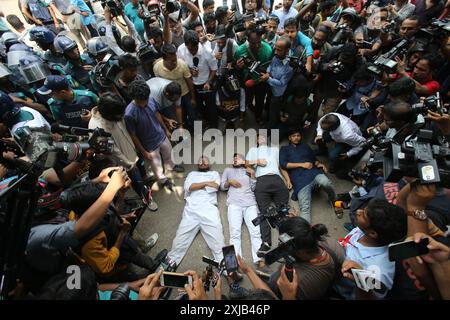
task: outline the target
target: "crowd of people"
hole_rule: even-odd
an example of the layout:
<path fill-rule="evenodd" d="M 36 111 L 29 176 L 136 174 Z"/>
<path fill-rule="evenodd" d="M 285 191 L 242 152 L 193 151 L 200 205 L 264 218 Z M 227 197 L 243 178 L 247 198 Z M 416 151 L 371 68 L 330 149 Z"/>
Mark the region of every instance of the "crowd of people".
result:
<path fill-rule="evenodd" d="M 270 0 L 217 1 L 164 0 L 19 0 L 20 16 L 0 12 L 0 128 L 1 133 L 0 190 L 22 187 L 24 173 L 35 178 L 33 195 L 20 211 L 32 210 L 26 234 L 14 230 L 13 200 L 3 193 L 1 198 L 0 263 L 15 268 L 14 281 L 1 286 L 3 295 L 16 299 L 127 299 L 154 300 L 171 298 L 170 291 L 160 280 L 164 270 L 182 272 L 192 280 L 179 299 L 205 300 L 211 282 L 215 299 L 273 300 L 350 299 L 450 299 L 450 240 L 446 229 L 450 222 L 449 162 L 448 141 L 450 137 L 450 21 L 446 19 L 450 9 L 450 1 L 434 0 L 283 0 L 281 4 Z M 186 174 L 183 164 L 175 162 L 172 135 L 176 130 L 194 132 L 195 121 L 201 121 L 203 129 L 268 129 L 268 134 L 257 134 L 255 147 L 233 156 L 232 163 L 222 174 L 212 169 L 209 157 L 198 158 L 197 169 Z M 152 197 L 153 184 L 173 192 L 172 172 L 184 176 L 185 208 L 171 247 L 151 256 L 147 253 L 159 241 L 157 232 L 141 243 L 132 236 L 145 211 L 165 211 Z M 223 247 L 233 244 L 239 271 L 205 272 L 179 269 L 184 256 L 200 231 L 218 265 L 224 260 Z M 337 241 L 326 237 L 331 226 L 312 222 L 312 194 L 322 189 L 327 195 L 321 199 L 339 219 L 348 211 L 351 222 L 343 224 L 349 233 Z M 427 251 L 392 260 L 391 245 L 406 240 L 418 244 L 428 240 Z M 227 192 L 228 245 L 225 240 L 217 199 L 218 191 Z M 243 221 L 249 230 L 252 264 L 243 260 L 241 238 Z M 79 266 L 80 288 L 67 287 L 68 267 Z M 352 191 L 337 195 L 332 179 L 344 179 L 354 183 Z M 264 257 L 274 254 L 284 247 L 279 268 Z M 280 147 L 270 144 L 275 129 L 283 142 Z M 280 243 L 272 243 L 272 228 L 279 229 Z M 289 209 L 290 200 L 298 202 L 300 213 Z M 248 278 L 253 288 L 240 286 L 243 276 Z M 369 279 L 373 286 L 360 283 Z M 27 237 L 12 242 L 15 236 Z"/>

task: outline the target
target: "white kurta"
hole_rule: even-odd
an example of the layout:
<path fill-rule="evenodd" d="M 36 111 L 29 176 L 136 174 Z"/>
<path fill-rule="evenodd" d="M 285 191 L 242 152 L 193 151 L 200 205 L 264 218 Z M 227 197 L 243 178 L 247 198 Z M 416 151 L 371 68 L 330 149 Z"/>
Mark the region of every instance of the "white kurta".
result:
<path fill-rule="evenodd" d="M 203 172 L 193 171 L 187 177 L 184 185 L 186 205 L 184 209 L 182 218 L 172 245 L 172 251 L 167 255 L 179 265 L 195 237 L 198 232 L 200 231 L 212 252 L 215 260 L 220 262 L 223 258 L 222 249 L 225 245 L 224 242 L 223 229 L 220 218 L 220 214 L 217 205 L 217 190 L 213 188 L 209 187 L 190 192 L 189 189 L 193 183 L 200 183 L 208 181 L 214 181 L 220 186 L 220 177 L 218 172 L 214 171 Z"/>

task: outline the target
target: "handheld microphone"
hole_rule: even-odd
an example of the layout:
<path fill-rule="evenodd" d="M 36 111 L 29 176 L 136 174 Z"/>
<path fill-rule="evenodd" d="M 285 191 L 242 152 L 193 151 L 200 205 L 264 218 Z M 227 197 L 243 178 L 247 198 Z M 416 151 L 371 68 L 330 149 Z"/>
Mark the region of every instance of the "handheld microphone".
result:
<path fill-rule="evenodd" d="M 199 62 L 199 58 L 197 57 L 193 57 L 193 61 L 194 67 L 198 68 Z"/>

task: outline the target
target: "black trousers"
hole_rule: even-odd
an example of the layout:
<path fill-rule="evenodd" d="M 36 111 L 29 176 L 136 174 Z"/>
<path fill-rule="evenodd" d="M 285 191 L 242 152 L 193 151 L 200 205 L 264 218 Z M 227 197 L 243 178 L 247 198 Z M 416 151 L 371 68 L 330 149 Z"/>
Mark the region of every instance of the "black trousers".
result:
<path fill-rule="evenodd" d="M 280 113 L 282 106 L 283 101 L 283 97 L 281 96 L 278 97 L 272 96 L 271 99 L 269 110 L 268 128 L 271 129 L 278 129 L 280 125 Z"/>
<path fill-rule="evenodd" d="M 202 115 L 204 120 L 206 119 L 207 123 L 210 128 L 217 128 L 217 123 L 218 119 L 217 112 L 217 107 L 215 101 L 215 92 L 199 93 L 199 91 L 203 91 L 203 85 L 194 85 L 196 93 L 197 105 L 198 110 Z"/>
<path fill-rule="evenodd" d="M 267 84 L 263 82 L 261 82 L 256 85 L 250 88 L 246 88 L 245 90 L 246 96 L 246 102 L 247 106 L 251 105 L 253 102 L 253 98 L 255 101 L 255 117 L 257 121 L 261 120 L 262 114 L 265 107 L 265 99 L 269 90 L 269 88 Z"/>
<path fill-rule="evenodd" d="M 255 195 L 256 199 L 259 209 L 259 215 L 263 214 L 271 204 L 273 202 L 277 207 L 284 204 L 287 204 L 289 200 L 289 192 L 282 178 L 278 175 L 266 175 L 257 178 L 255 190 Z M 267 242 L 270 246 L 272 245 L 271 232 L 271 228 L 267 221 L 264 219 L 260 226 L 262 241 Z"/>

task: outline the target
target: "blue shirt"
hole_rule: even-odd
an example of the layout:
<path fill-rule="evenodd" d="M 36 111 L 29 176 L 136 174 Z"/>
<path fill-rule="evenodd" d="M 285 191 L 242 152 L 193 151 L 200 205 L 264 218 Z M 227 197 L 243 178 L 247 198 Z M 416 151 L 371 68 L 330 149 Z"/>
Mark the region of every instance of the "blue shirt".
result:
<path fill-rule="evenodd" d="M 276 31 L 280 31 L 284 30 L 284 24 L 287 19 L 292 18 L 296 18 L 298 13 L 297 10 L 296 11 L 292 5 L 287 13 L 285 10 L 283 6 L 281 9 L 275 10 L 271 13 L 274 15 L 278 17 L 280 21 L 280 22 L 278 25 L 278 30 Z"/>
<path fill-rule="evenodd" d="M 151 152 L 157 149 L 166 137 L 164 132 L 156 116 L 157 111 L 155 101 L 150 97 L 147 107 L 143 108 L 138 106 L 133 102 L 128 105 L 125 112 L 125 121 L 127 129 L 130 133 L 136 135 L 139 139 L 143 147 L 147 152 Z"/>
<path fill-rule="evenodd" d="M 316 162 L 316 158 L 312 150 L 307 143 L 301 143 L 297 145 L 291 143 L 287 146 L 283 146 L 280 150 L 280 165 L 283 169 L 287 170 L 290 178 L 293 185 L 294 191 L 292 194 L 292 200 L 297 200 L 297 196 L 299 191 L 303 188 L 311 183 L 315 178 L 319 174 L 323 173 L 322 171 L 314 166 L 310 169 L 299 168 L 291 169 L 287 169 L 287 163 L 295 163 L 310 162 L 314 164 Z"/>
<path fill-rule="evenodd" d="M 9 27 L 7 25 L 4 21 L 2 17 L 0 17 L 0 32 L 5 32 L 10 31 Z"/>
<path fill-rule="evenodd" d="M 95 21 L 95 19 L 88 5 L 82 0 L 71 0 L 71 4 L 76 7 L 82 12 L 86 12 L 90 14 L 87 16 L 81 15 L 80 13 L 81 20 L 84 26 L 85 25 L 89 25 L 94 23 Z"/>
<path fill-rule="evenodd" d="M 306 50 L 306 57 L 313 55 L 313 52 L 312 43 L 311 39 L 304 34 L 300 31 L 299 31 L 297 35 L 297 37 L 293 47 L 294 48 L 290 50 L 290 54 L 296 55 L 295 54 L 295 49 L 298 45 L 302 45 Z"/>
<path fill-rule="evenodd" d="M 268 69 L 269 74 L 270 72 L 270 77 L 267 82 L 271 87 L 272 92 L 274 97 L 279 97 L 283 95 L 289 82 L 293 75 L 293 70 L 289 63 L 289 59 L 285 58 L 284 60 L 281 60 L 275 56 L 272 61 Z"/>
<path fill-rule="evenodd" d="M 129 18 L 134 25 L 135 28 L 137 33 L 144 39 L 144 33 L 145 33 L 143 20 L 138 16 L 139 5 L 135 6 L 130 1 L 124 8 L 125 15 Z"/>

